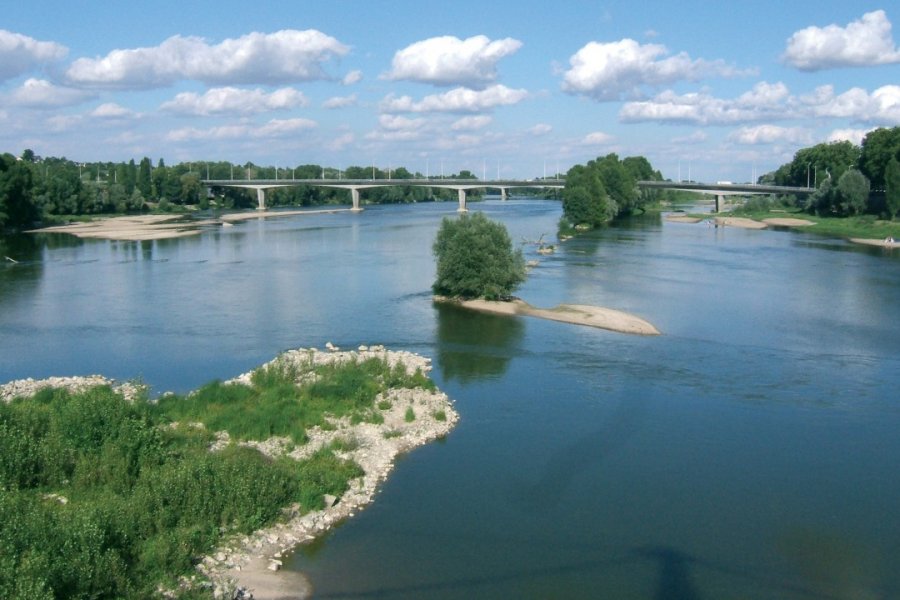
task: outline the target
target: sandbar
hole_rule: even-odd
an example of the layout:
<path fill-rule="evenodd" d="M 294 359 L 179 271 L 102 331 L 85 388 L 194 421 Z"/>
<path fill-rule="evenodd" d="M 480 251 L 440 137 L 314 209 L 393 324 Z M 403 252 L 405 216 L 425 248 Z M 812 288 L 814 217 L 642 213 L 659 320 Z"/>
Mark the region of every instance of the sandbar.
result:
<path fill-rule="evenodd" d="M 221 225 L 219 221 L 213 219 L 199 220 L 185 220 L 184 215 L 137 215 L 102 218 L 88 222 L 54 226 L 28 231 L 32 233 L 66 233 L 81 238 L 89 238 L 128 241 L 157 240 L 197 235 L 205 228 Z"/>
<path fill-rule="evenodd" d="M 672 222 L 687 223 L 691 223 L 691 224 L 700 222 L 702 219 L 698 217 L 693 217 L 685 215 L 666 215 L 665 218 L 668 221 Z"/>
<path fill-rule="evenodd" d="M 752 219 L 740 217 L 716 217 L 715 220 L 716 225 L 721 226 L 728 226 L 749 229 L 763 229 L 767 227 L 767 224 L 762 222 L 756 221 Z"/>
<path fill-rule="evenodd" d="M 226 214 L 217 219 L 190 219 L 181 214 L 167 215 L 135 215 L 98 218 L 92 221 L 67 224 L 32 230 L 28 233 L 66 233 L 81 238 L 133 241 L 158 240 L 193 236 L 213 227 L 229 226 L 234 223 L 248 220 L 288 216 L 323 214 L 352 211 L 346 207 L 334 209 L 269 211 L 257 211 Z"/>
<path fill-rule="evenodd" d="M 588 305 L 572 304 L 561 304 L 553 308 L 547 309 L 534 307 L 519 299 L 508 301 L 491 301 L 479 299 L 471 300 L 462 300 L 436 296 L 434 301 L 454 303 L 466 308 L 494 314 L 536 317 L 556 321 L 599 328 L 622 333 L 641 335 L 660 335 L 660 331 L 652 324 L 636 315 L 612 309 Z"/>
<path fill-rule="evenodd" d="M 815 225 L 815 222 L 804 219 L 792 218 L 767 218 L 762 221 L 769 225 L 775 226 L 796 227 L 805 227 Z"/>
<path fill-rule="evenodd" d="M 890 241 L 883 239 L 861 238 L 849 238 L 849 241 L 858 244 L 873 246 L 892 249 L 893 248 L 900 248 L 900 242 L 896 241 Z"/>

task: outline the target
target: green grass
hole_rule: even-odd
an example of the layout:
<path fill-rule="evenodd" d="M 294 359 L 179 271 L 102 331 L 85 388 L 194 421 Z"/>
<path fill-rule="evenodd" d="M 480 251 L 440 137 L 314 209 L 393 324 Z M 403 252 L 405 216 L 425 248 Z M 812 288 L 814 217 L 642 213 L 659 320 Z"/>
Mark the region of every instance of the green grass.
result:
<path fill-rule="evenodd" d="M 250 385 L 214 382 L 185 397 L 171 396 L 160 399 L 159 406 L 174 421 L 201 421 L 212 430 L 225 430 L 236 439 L 262 440 L 272 436 L 289 436 L 296 444 L 306 443 L 306 429 L 315 426 L 327 427 L 326 416 L 349 417 L 352 423 L 366 422 L 381 423 L 384 417 L 372 408 L 376 396 L 392 387 L 434 389 L 434 383 L 420 372 L 408 375 L 401 364 L 391 368 L 383 359 L 371 358 L 364 361 L 320 366 L 287 366 L 279 362 L 253 372 Z M 302 375 L 315 371 L 315 382 L 300 386 L 295 383 Z"/>
<path fill-rule="evenodd" d="M 409 422 L 413 422 L 416 418 L 416 416 L 414 410 L 412 406 L 406 408 L 406 410 L 404 416 L 404 420 L 409 423 Z"/>
<path fill-rule="evenodd" d="M 335 457 L 334 451 L 349 451 L 359 444 L 354 438 L 341 438 L 304 460 L 270 459 L 253 449 L 233 445 L 213 455 L 208 449 L 216 430 L 227 430 L 234 439 L 263 439 L 275 435 L 290 436 L 296 444 L 306 440 L 306 428 L 316 425 L 331 429 L 326 416 L 347 416 L 353 421 L 382 422 L 384 417 L 375 406 L 376 395 L 392 387 L 420 387 L 433 390 L 435 385 L 420 372 L 408 376 L 402 365 L 392 368 L 383 359 L 324 366 L 286 366 L 282 361 L 254 372 L 249 385 L 214 382 L 187 396 L 167 396 L 152 404 L 144 398 L 129 402 L 106 386 L 76 394 L 48 388 L 31 397 L 0 405 L 0 598 L 144 598 L 154 596 L 160 585 L 174 590 L 179 575 L 195 573 L 196 560 L 223 542 L 223 535 L 248 533 L 276 522 L 284 507 L 298 502 L 304 511 L 322 507 L 324 494 L 343 495 L 350 480 L 363 474 L 358 465 Z M 184 597 L 201 597 L 203 591 L 184 591 Z M 298 387 L 297 379 L 315 381 Z"/>
<path fill-rule="evenodd" d="M 432 415 L 435 420 L 443 422 L 447 420 L 446 413 L 444 410 L 437 410 L 432 413 Z"/>
<path fill-rule="evenodd" d="M 718 216 L 726 216 L 731 215 L 749 218 L 760 221 L 767 218 L 793 218 L 804 219 L 814 222 L 813 226 L 802 227 L 803 231 L 830 237 L 843 238 L 861 238 L 884 239 L 891 235 L 896 239 L 900 238 L 900 221 L 896 220 L 892 221 L 879 220 L 873 215 L 864 215 L 852 217 L 828 217 L 812 215 L 797 209 L 769 210 L 736 210 L 729 213 L 723 213 Z M 709 214 L 703 215 L 691 215 L 709 219 Z"/>
<path fill-rule="evenodd" d="M 319 450 L 306 460 L 270 459 L 253 449 L 231 446 L 215 454 L 209 452 L 210 431 L 182 424 L 171 428 L 166 408 L 143 401 L 129 402 L 105 386 L 77 394 L 56 390 L 44 390 L 32 398 L 0 404 L 0 545 L 0 598 L 144 598 L 154 596 L 158 586 L 175 587 L 177 575 L 193 573 L 196 558 L 211 551 L 228 533 L 248 533 L 277 521 L 283 507 L 298 502 L 304 510 L 321 508 L 324 494 L 342 495 L 348 488 L 348 481 L 363 474 L 356 464 L 338 459 L 330 449 Z"/>

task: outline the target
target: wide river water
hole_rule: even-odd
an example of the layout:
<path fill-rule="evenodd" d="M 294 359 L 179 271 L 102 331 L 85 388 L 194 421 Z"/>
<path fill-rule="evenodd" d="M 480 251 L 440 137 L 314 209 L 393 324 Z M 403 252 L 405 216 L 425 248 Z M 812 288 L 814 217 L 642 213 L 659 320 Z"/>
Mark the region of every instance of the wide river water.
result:
<path fill-rule="evenodd" d="M 184 391 L 252 369 L 288 348 L 381 344 L 430 356 L 435 382 L 455 400 L 462 420 L 446 439 L 404 456 L 372 505 L 313 546 L 298 551 L 287 567 L 307 572 L 319 598 L 594 598 L 696 600 L 730 598 L 900 599 L 900 254 L 792 231 L 755 231 L 665 222 L 658 216 L 636 219 L 566 242 L 552 256 L 540 257 L 526 244 L 526 258 L 541 260 L 517 294 L 535 306 L 549 307 L 562 302 L 600 305 L 634 313 L 656 324 L 663 336 L 639 337 L 530 318 L 491 316 L 431 304 L 434 265 L 430 247 L 443 216 L 455 217 L 455 203 L 436 203 L 249 221 L 189 238 L 140 243 L 81 240 L 56 233 L 3 239 L 0 272 L 0 379 L 99 373 L 118 379 L 141 378 L 157 392 Z M 554 239 L 561 206 L 552 201 L 514 199 L 469 204 L 506 224 L 513 240 Z"/>

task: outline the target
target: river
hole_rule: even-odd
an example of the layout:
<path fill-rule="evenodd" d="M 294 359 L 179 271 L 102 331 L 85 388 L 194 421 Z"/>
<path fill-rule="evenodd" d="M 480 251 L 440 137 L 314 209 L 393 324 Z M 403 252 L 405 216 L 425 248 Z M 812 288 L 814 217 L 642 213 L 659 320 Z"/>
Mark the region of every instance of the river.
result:
<path fill-rule="evenodd" d="M 666 222 L 658 216 L 638 218 L 569 241 L 544 258 L 525 245 L 526 258 L 541 260 L 517 294 L 534 306 L 549 307 L 562 302 L 599 305 L 635 313 L 659 327 L 662 337 L 639 337 L 535 319 L 485 315 L 432 304 L 429 292 L 435 270 L 430 248 L 442 216 L 455 217 L 455 203 L 434 203 L 249 221 L 189 238 L 144 242 L 83 241 L 57 233 L 4 238 L 2 252 L 20 262 L 0 266 L 0 379 L 98 373 L 119 379 L 142 378 L 155 392 L 184 391 L 252 369 L 287 348 L 381 344 L 430 356 L 435 382 L 455 400 L 462 421 L 446 439 L 405 456 L 370 507 L 314 545 L 296 552 L 287 567 L 308 573 L 318 597 L 718 599 L 723 598 L 900 598 L 900 252 L 861 247 L 799 231 L 755 231 Z M 507 225 L 514 241 L 553 238 L 561 207 L 554 201 L 517 199 L 469 204 Z"/>

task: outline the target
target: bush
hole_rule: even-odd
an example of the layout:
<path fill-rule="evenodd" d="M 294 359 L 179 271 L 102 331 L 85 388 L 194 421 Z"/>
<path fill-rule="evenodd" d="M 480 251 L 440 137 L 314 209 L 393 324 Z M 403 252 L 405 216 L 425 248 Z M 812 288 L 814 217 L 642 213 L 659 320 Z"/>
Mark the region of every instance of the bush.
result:
<path fill-rule="evenodd" d="M 339 459 L 327 448 L 298 463 L 287 458 L 269 459 L 254 449 L 232 446 L 214 454 L 207 451 L 211 435 L 208 430 L 168 426 L 166 407 L 141 401 L 131 402 L 104 386 L 75 394 L 59 390 L 45 390 L 34 397 L 0 404 L 0 598 L 144 598 L 153 596 L 159 585 L 174 586 L 178 575 L 191 572 L 198 557 L 210 551 L 226 532 L 246 533 L 275 522 L 284 507 L 298 501 L 304 510 L 321 508 L 323 494 L 341 496 L 348 488 L 348 480 L 363 475 L 357 464 Z M 270 402 L 262 390 L 255 390 L 257 402 Z M 281 387 L 276 374 L 268 373 L 274 389 Z M 218 407 L 207 402 L 204 409 L 214 412 Z M 384 363 L 381 372 L 391 372 Z"/>
<path fill-rule="evenodd" d="M 444 218 L 433 246 L 433 252 L 437 259 L 437 275 L 433 290 L 435 294 L 465 298 L 484 298 L 489 300 L 508 299 L 511 294 L 525 279 L 525 265 L 521 250 L 514 250 L 506 229 L 502 224 L 491 221 L 480 212 L 470 216 L 465 214 L 457 219 Z"/>

